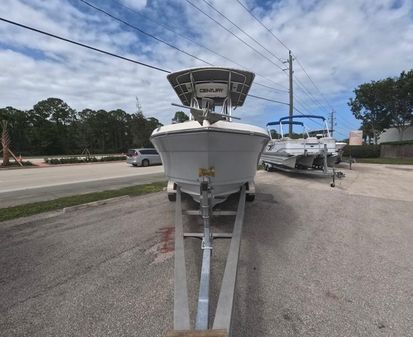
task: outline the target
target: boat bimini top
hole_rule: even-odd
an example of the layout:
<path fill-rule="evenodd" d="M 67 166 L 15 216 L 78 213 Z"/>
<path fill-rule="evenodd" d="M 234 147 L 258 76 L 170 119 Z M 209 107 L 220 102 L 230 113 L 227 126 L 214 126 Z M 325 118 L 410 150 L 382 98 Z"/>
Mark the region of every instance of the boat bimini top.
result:
<path fill-rule="evenodd" d="M 288 116 L 280 118 L 279 121 L 273 122 L 268 122 L 266 126 L 269 133 L 270 135 L 270 132 L 268 128 L 269 126 L 278 125 L 280 126 L 281 137 L 284 137 L 283 132 L 282 125 L 299 125 L 303 126 L 304 129 L 307 134 L 309 137 L 309 133 L 303 122 L 295 121 L 292 119 L 301 118 L 316 119 L 320 119 L 323 121 L 327 135 L 327 137 L 330 137 L 330 132 L 328 126 L 326 122 L 326 118 L 322 116 L 316 115 L 294 115 L 292 116 Z"/>
<path fill-rule="evenodd" d="M 292 122 L 286 121 L 276 121 L 278 122 L 273 122 L 267 123 L 267 128 L 268 126 L 277 125 L 287 125 L 291 124 L 294 125 L 299 125 L 304 126 L 304 123 L 303 122 L 295 121 L 290 121 Z"/>
<path fill-rule="evenodd" d="M 284 138 L 283 130 L 282 126 L 285 125 L 298 125 L 303 127 L 303 136 L 305 132 L 308 138 L 309 136 L 308 131 L 305 126 L 303 122 L 297 121 L 284 121 L 279 120 L 281 121 L 267 123 L 267 130 L 269 135 L 273 140 L 272 135 L 269 126 L 279 125 L 280 133 L 281 138 Z"/>
<path fill-rule="evenodd" d="M 218 120 L 231 120 L 231 118 L 238 118 L 231 116 L 232 109 L 243 105 L 250 89 L 255 76 L 252 72 L 227 68 L 213 67 L 204 67 L 184 70 L 169 74 L 167 78 L 183 105 L 172 104 L 172 105 L 183 107 L 191 110 L 192 117 L 201 123 L 206 119 L 212 123 Z M 221 113 L 215 111 L 215 106 L 222 106 Z"/>

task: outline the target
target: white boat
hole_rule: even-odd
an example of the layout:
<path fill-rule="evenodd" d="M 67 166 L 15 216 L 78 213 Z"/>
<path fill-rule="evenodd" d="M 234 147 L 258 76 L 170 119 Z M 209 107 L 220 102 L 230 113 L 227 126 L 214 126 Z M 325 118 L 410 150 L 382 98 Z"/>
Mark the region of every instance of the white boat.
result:
<path fill-rule="evenodd" d="M 167 125 L 154 130 L 151 136 L 151 140 L 161 157 L 166 175 L 172 183 L 178 185 L 181 191 L 191 195 L 197 202 L 200 198 L 200 184 L 207 179 L 211 188 L 212 204 L 216 204 L 225 200 L 230 194 L 238 192 L 243 184 L 252 184 L 254 179 L 260 154 L 269 140 L 266 130 L 252 125 L 233 122 L 232 110 L 243 105 L 254 78 L 254 74 L 247 71 L 214 67 L 187 69 L 166 76 L 181 101 L 182 105 L 177 105 L 191 110 L 191 120 L 183 123 Z M 217 107 L 221 107 L 221 112 L 216 111 Z"/>
<path fill-rule="evenodd" d="M 327 154 L 327 159 L 334 156 L 336 150 L 335 139 L 331 137 L 325 118 L 321 116 L 313 115 L 299 115 L 295 116 L 289 116 L 281 118 L 278 122 L 272 122 L 267 124 L 267 130 L 271 136 L 270 126 L 279 125 L 279 138 L 275 138 L 271 139 L 261 156 L 261 160 L 265 165 L 278 166 L 294 169 L 303 169 L 324 166 L 325 151 Z M 325 125 L 324 129 L 315 133 L 307 130 L 304 123 L 294 120 L 298 118 L 321 119 Z M 291 125 L 298 125 L 303 127 L 302 137 L 294 139 L 284 135 L 283 129 L 283 125 Z"/>
<path fill-rule="evenodd" d="M 342 152 L 345 146 L 348 145 L 346 142 L 336 142 L 336 152 Z"/>
<path fill-rule="evenodd" d="M 336 154 L 335 162 L 333 163 L 337 164 L 341 162 L 342 160 L 344 149 L 345 146 L 348 145 L 346 142 L 336 142 L 336 147 L 335 151 L 337 155 Z"/>

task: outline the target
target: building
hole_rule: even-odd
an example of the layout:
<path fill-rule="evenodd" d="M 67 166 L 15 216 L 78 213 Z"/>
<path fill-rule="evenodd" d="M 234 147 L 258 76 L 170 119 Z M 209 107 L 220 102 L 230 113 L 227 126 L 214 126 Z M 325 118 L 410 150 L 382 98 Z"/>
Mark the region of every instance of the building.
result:
<path fill-rule="evenodd" d="M 398 141 L 400 141 L 400 137 L 399 132 L 396 127 L 391 127 L 393 128 L 386 129 L 379 135 L 378 139 L 378 143 Z M 404 132 L 403 135 L 403 141 L 412 140 L 413 140 L 413 125 L 407 127 Z"/>

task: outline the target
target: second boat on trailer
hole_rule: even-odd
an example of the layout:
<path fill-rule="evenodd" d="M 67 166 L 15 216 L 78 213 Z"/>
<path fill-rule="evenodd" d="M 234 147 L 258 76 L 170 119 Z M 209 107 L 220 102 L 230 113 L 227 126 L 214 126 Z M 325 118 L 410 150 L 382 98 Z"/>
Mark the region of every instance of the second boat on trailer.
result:
<path fill-rule="evenodd" d="M 294 116 L 289 116 L 281 118 L 278 122 L 271 122 L 267 124 L 268 133 L 271 134 L 270 126 L 279 125 L 279 138 L 276 137 L 272 138 L 261 155 L 261 160 L 266 167 L 293 169 L 323 168 L 325 170 L 333 164 L 337 155 L 336 150 L 336 140 L 331 136 L 325 117 L 314 115 L 298 115 Z M 320 119 L 324 122 L 324 129 L 316 132 L 310 132 L 305 126 L 303 122 L 294 120 L 299 118 Z M 292 138 L 283 134 L 283 125 L 298 125 L 303 127 L 302 137 Z"/>

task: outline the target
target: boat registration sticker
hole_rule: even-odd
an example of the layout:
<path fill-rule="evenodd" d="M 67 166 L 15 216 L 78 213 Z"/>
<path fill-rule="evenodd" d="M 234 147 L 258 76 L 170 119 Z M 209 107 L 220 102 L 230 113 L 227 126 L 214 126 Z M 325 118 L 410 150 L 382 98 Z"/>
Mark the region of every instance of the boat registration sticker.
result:
<path fill-rule="evenodd" d="M 207 176 L 211 177 L 215 177 L 215 168 L 213 167 L 209 167 L 211 168 L 199 168 L 199 169 L 198 173 L 199 177 Z"/>

